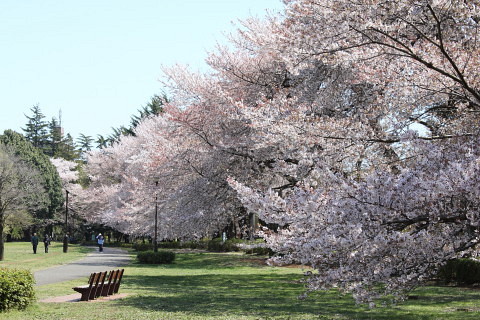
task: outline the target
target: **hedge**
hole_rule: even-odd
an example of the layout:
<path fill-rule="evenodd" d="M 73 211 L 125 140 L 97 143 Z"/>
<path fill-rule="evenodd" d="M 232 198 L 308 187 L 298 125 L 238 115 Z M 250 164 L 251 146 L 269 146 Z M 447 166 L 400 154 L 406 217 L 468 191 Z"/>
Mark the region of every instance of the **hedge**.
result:
<path fill-rule="evenodd" d="M 133 249 L 137 251 L 149 251 L 153 250 L 153 245 L 150 243 L 134 243 L 132 246 Z"/>
<path fill-rule="evenodd" d="M 237 245 L 245 241 L 238 239 L 229 239 L 225 241 L 224 241 L 220 238 L 216 238 L 209 241 L 208 242 L 207 247 L 208 251 L 217 252 L 225 252 L 240 251 L 240 250 Z"/>
<path fill-rule="evenodd" d="M 34 282 L 35 283 L 33 275 L 30 271 L 26 270 L 0 268 L 0 312 L 6 311 L 10 309 L 17 309 L 22 310 L 24 309 L 35 300 Z"/>
<path fill-rule="evenodd" d="M 156 252 L 152 251 L 142 251 L 137 254 L 137 258 L 141 263 L 152 264 L 168 264 L 172 263 L 175 259 L 175 253 L 170 251 L 160 251 Z"/>
<path fill-rule="evenodd" d="M 447 262 L 444 266 L 439 269 L 438 276 L 439 280 L 445 283 L 453 283 L 471 285 L 480 283 L 480 262 L 475 260 L 469 259 L 454 259 Z"/>
<path fill-rule="evenodd" d="M 196 249 L 207 250 L 213 252 L 222 252 L 243 251 L 248 254 L 265 255 L 273 256 L 273 251 L 267 247 L 263 240 L 256 240 L 256 241 L 237 239 L 234 238 L 224 241 L 220 238 L 216 238 L 210 240 L 206 239 L 191 241 L 164 241 L 158 243 L 158 248 L 169 249 Z M 138 252 L 145 251 L 153 251 L 153 244 L 149 243 L 138 242 L 133 244 L 132 248 Z"/>

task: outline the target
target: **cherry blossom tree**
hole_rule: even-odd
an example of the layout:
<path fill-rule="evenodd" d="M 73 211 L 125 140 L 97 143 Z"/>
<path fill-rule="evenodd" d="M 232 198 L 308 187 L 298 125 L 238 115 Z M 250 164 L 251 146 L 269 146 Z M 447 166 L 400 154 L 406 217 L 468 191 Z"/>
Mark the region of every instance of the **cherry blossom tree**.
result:
<path fill-rule="evenodd" d="M 50 161 L 55 167 L 61 180 L 62 187 L 67 196 L 65 200 L 64 206 L 73 211 L 74 215 L 84 218 L 85 214 L 85 201 L 87 194 L 82 186 L 80 182 L 80 171 L 84 165 L 83 163 L 66 160 L 62 158 L 50 158 Z M 68 223 L 68 215 L 66 218 Z"/>
<path fill-rule="evenodd" d="M 90 192 L 95 192 L 94 200 L 98 201 L 97 218 L 103 222 L 127 233 L 137 235 L 153 235 L 155 200 L 157 201 L 160 238 L 198 238 L 209 236 L 225 227 L 237 216 L 240 203 L 226 181 L 228 168 L 243 168 L 231 165 L 237 160 L 217 139 L 225 139 L 224 133 L 228 131 L 229 135 L 240 134 L 226 125 L 227 118 L 215 118 L 212 111 L 192 105 L 186 110 L 171 104 L 163 114 L 144 120 L 135 130 L 135 136 L 123 137 L 119 143 L 91 154 L 88 160 L 89 172 L 93 177 Z M 214 124 L 221 119 L 221 123 Z"/>
<path fill-rule="evenodd" d="M 80 192 L 82 189 L 78 183 L 79 177 L 78 167 L 80 164 L 76 162 L 66 160 L 62 158 L 50 158 L 51 163 L 55 166 L 60 177 L 62 183 L 62 187 L 70 191 L 76 192 Z"/>
<path fill-rule="evenodd" d="M 478 1 L 442 0 L 360 1 L 338 0 L 285 0 L 286 9 L 283 15 L 245 21 L 231 38 L 230 46 L 220 47 L 206 58 L 213 71 L 208 74 L 196 74 L 179 65 L 165 70 L 165 85 L 173 95 L 161 114 L 144 119 L 135 129 L 135 136 L 122 138 L 118 143 L 91 154 L 87 161 L 92 182 L 88 197 L 93 217 L 124 232 L 139 235 L 153 233 L 155 200 L 158 208 L 160 238 L 196 238 L 209 235 L 251 212 L 258 214 L 264 222 L 279 225 L 278 230 L 263 234 L 269 246 L 279 253 L 277 261 L 302 263 L 315 269 L 308 277 L 309 288 L 315 290 L 336 287 L 354 294 L 357 301 L 372 302 L 381 295 L 392 294 L 400 297 L 435 273 L 439 266 L 452 258 L 475 255 L 479 228 L 479 90 Z"/>
<path fill-rule="evenodd" d="M 284 61 L 291 78 L 318 70 L 318 65 L 327 65 L 329 70 L 348 70 L 350 74 L 336 91 L 346 104 L 335 103 L 335 99 L 319 100 L 324 90 L 332 87 L 332 82 L 316 82 L 317 90 L 303 97 L 287 88 L 281 90 L 286 98 L 284 102 L 274 98 L 255 110 L 244 106 L 243 113 L 253 124 L 261 146 L 283 145 L 299 163 L 309 164 L 309 174 L 298 181 L 294 189 L 281 193 L 273 187 L 267 192 L 257 191 L 231 179 L 230 183 L 239 193 L 244 204 L 266 221 L 274 222 L 284 227 L 277 233 L 265 235 L 269 245 L 282 255 L 284 262 L 299 262 L 313 266 L 315 270 L 308 279 L 312 290 L 337 287 L 353 293 L 358 301 L 371 301 L 380 295 L 391 294 L 401 296 L 433 275 L 440 265 L 455 257 L 474 255 L 478 239 L 478 107 L 478 45 L 475 38 L 478 28 L 478 1 L 398 1 L 394 2 L 366 1 L 289 1 L 284 19 L 273 22 L 278 44 L 272 54 Z M 293 170 L 291 165 L 283 170 Z"/>

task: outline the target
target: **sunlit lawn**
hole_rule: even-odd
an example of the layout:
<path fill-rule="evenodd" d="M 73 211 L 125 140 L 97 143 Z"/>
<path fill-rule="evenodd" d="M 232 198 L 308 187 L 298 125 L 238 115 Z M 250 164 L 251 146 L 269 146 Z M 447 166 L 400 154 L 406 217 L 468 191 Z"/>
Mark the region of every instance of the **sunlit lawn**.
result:
<path fill-rule="evenodd" d="M 63 264 L 80 259 L 93 249 L 77 245 L 69 244 L 67 253 L 63 253 L 63 244 L 60 242 L 51 242 L 48 253 L 44 253 L 44 248 L 43 243 L 39 243 L 37 250 L 37 254 L 33 254 L 32 245 L 28 242 L 10 242 L 5 244 L 4 260 L 0 262 L 0 267 L 10 267 L 30 269 L 30 270 L 34 271 L 50 267 L 54 265 Z"/>
<path fill-rule="evenodd" d="M 388 307 L 381 306 L 371 310 L 362 305 L 356 305 L 350 296 L 342 296 L 335 291 L 314 294 L 305 300 L 299 300 L 298 296 L 303 293 L 302 270 L 297 268 L 283 268 L 266 266 L 263 262 L 263 258 L 238 254 L 194 253 L 178 253 L 176 262 L 171 265 L 153 266 L 134 263 L 125 268 L 125 275 L 120 291 L 129 295 L 121 300 L 97 302 L 47 303 L 38 302 L 25 311 L 17 311 L 0 314 L 0 319 L 174 319 L 386 319 L 480 319 L 480 290 L 445 287 L 427 287 L 418 289 L 414 294 L 419 299 L 409 300 L 402 304 Z M 38 299 L 73 294 L 72 286 L 84 284 L 87 278 L 56 284 L 36 287 Z"/>

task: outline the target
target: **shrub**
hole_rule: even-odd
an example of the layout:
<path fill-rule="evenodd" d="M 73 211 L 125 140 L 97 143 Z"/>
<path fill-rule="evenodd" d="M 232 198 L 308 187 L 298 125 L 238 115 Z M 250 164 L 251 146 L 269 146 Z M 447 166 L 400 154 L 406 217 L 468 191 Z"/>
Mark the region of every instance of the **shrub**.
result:
<path fill-rule="evenodd" d="M 161 248 L 165 248 L 174 249 L 181 248 L 181 242 L 177 241 L 166 241 L 158 243 L 158 247 Z"/>
<path fill-rule="evenodd" d="M 133 244 L 132 248 L 137 251 L 146 251 L 153 250 L 153 245 L 150 243 L 137 243 Z"/>
<path fill-rule="evenodd" d="M 267 247 L 254 247 L 251 251 L 252 254 L 259 255 L 265 255 L 271 257 L 274 255 L 274 251 Z"/>
<path fill-rule="evenodd" d="M 450 283 L 454 282 L 458 284 L 464 284 L 469 285 L 477 283 L 480 283 L 480 262 L 470 259 L 455 259 L 448 261 L 445 265 L 441 267 L 438 273 L 438 276 L 441 281 L 445 283 Z"/>
<path fill-rule="evenodd" d="M 35 300 L 34 281 L 33 274 L 27 270 L 23 270 L 0 268 L 0 312 L 2 312 L 11 309 L 17 309 L 22 310 Z"/>
<path fill-rule="evenodd" d="M 229 239 L 224 242 L 223 242 L 221 238 L 216 238 L 209 241 L 207 247 L 208 251 L 218 252 L 222 252 L 239 251 L 237 244 L 243 240 L 235 239 Z"/>
<path fill-rule="evenodd" d="M 263 240 L 257 240 L 253 241 L 247 240 L 242 243 L 238 243 L 237 245 L 239 249 L 248 254 L 261 255 L 266 255 L 270 256 L 270 257 L 274 255 L 274 253 L 266 244 Z"/>
<path fill-rule="evenodd" d="M 115 242 L 111 244 L 109 242 L 108 246 L 110 247 L 111 246 L 117 246 L 123 248 L 133 248 L 134 244 L 130 243 L 119 242 Z"/>
<path fill-rule="evenodd" d="M 208 248 L 208 244 L 209 240 L 197 240 L 195 241 L 188 241 L 182 242 L 181 246 L 182 248 L 197 249 L 201 249 L 205 250 Z"/>
<path fill-rule="evenodd" d="M 175 259 L 175 253 L 170 251 L 160 251 L 156 252 L 152 251 L 142 251 L 144 252 L 140 252 L 137 254 L 137 258 L 141 263 L 152 264 L 168 264 L 172 263 Z"/>

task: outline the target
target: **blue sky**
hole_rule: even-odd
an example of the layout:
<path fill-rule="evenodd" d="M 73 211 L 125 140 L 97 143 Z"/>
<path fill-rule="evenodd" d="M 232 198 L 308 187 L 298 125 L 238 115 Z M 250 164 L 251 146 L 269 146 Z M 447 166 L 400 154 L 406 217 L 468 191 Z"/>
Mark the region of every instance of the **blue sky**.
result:
<path fill-rule="evenodd" d="M 280 0 L 82 0 L 0 0 L 0 135 L 6 129 L 12 129 L 22 133 L 32 106 L 37 103 L 48 121 L 62 113 L 62 124 L 66 133 L 70 133 L 75 139 L 82 133 L 95 138 L 97 134 L 108 135 L 112 132 L 111 128 L 129 124 L 130 116 L 147 103 L 152 95 L 163 92 L 160 82 L 162 66 L 170 66 L 176 63 L 187 64 L 195 70 L 207 70 L 204 61 L 207 51 L 213 50 L 216 42 L 225 42 L 225 33 L 233 30 L 232 23 L 250 16 L 264 16 L 269 12 L 280 11 L 283 6 Z"/>

